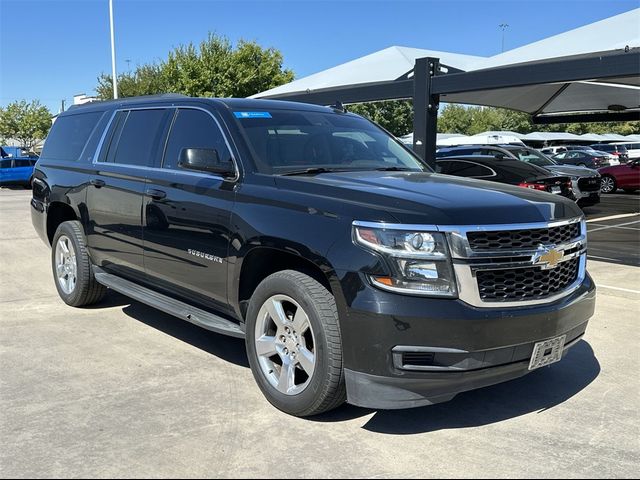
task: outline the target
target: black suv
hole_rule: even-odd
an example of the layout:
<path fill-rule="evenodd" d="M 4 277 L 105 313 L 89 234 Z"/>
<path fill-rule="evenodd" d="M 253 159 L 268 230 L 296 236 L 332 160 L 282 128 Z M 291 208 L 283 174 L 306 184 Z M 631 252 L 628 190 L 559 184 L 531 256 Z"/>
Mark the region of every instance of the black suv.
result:
<path fill-rule="evenodd" d="M 581 338 L 594 311 L 595 285 L 586 271 L 586 226 L 580 209 L 571 201 L 551 194 L 497 183 L 436 174 L 407 148 L 371 122 L 342 110 L 287 102 L 240 99 L 196 99 L 176 95 L 88 104 L 68 110 L 56 119 L 36 168 L 31 212 L 35 229 L 52 250 L 51 260 L 56 289 L 67 304 L 79 307 L 100 301 L 108 287 L 214 332 L 245 338 L 249 362 L 257 383 L 269 401 L 283 411 L 300 416 L 318 414 L 346 402 L 373 408 L 406 408 L 449 400 L 460 392 L 512 379 L 559 360 Z"/>

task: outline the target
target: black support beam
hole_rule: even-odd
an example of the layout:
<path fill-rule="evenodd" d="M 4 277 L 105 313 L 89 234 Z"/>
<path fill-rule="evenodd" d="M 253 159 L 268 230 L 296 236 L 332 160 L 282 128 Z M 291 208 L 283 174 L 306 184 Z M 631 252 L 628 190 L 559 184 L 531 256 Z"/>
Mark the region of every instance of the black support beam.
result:
<path fill-rule="evenodd" d="M 633 111 L 629 112 L 612 112 L 590 113 L 583 113 L 556 115 L 552 115 L 532 116 L 532 120 L 534 124 L 578 123 L 601 122 L 630 121 L 640 121 L 640 111 Z"/>
<path fill-rule="evenodd" d="M 344 104 L 368 102 L 388 100 L 409 99 L 413 97 L 414 89 L 414 83 L 412 79 L 406 79 L 387 82 L 386 83 L 364 84 L 325 90 L 309 91 L 296 94 L 287 94 L 270 97 L 270 99 L 293 101 L 323 105 L 332 105 L 338 100 Z"/>
<path fill-rule="evenodd" d="M 567 58 L 554 59 L 536 62 L 532 62 L 461 73 L 453 73 L 439 76 L 433 80 L 432 92 L 436 94 L 449 94 L 506 88 L 531 85 L 555 83 L 565 83 L 575 81 L 624 77 L 637 77 L 640 69 L 640 49 L 633 49 L 627 52 L 621 51 L 599 55 L 583 55 Z"/>
<path fill-rule="evenodd" d="M 413 148 L 414 152 L 424 159 L 430 166 L 435 166 L 435 158 L 437 131 L 437 118 L 439 103 L 439 95 L 433 94 L 432 89 L 432 82 L 436 73 L 439 68 L 439 59 L 427 57 L 416 60 L 413 79 L 414 89 L 413 96 L 414 120 L 413 124 L 414 128 Z"/>

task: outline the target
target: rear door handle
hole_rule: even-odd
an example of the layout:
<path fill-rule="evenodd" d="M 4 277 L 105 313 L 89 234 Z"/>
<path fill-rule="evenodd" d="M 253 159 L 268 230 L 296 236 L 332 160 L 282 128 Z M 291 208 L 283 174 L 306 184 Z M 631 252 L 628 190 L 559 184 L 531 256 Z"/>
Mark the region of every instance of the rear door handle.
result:
<path fill-rule="evenodd" d="M 97 188 L 100 188 L 106 185 L 105 181 L 104 181 L 100 179 L 91 179 L 89 183 Z"/>
<path fill-rule="evenodd" d="M 161 200 L 165 198 L 166 196 L 166 192 L 162 191 L 163 190 L 151 189 L 147 189 L 145 193 L 154 200 Z"/>

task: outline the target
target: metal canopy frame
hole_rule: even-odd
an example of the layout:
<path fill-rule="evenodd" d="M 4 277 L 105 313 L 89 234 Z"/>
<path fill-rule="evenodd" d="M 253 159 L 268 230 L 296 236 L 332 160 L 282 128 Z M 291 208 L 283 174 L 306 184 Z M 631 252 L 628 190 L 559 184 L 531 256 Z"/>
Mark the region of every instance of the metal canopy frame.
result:
<path fill-rule="evenodd" d="M 277 99 L 329 105 L 338 100 L 345 104 L 387 100 L 412 99 L 414 110 L 414 151 L 433 166 L 435 158 L 438 110 L 441 96 L 450 94 L 496 90 L 507 88 L 548 84 L 558 84 L 558 91 L 548 100 L 547 105 L 574 81 L 598 81 L 628 77 L 640 78 L 640 48 L 621 50 L 594 53 L 516 64 L 466 72 L 441 66 L 439 58 L 416 58 L 412 78 L 410 73 L 396 80 L 379 83 L 351 85 L 323 90 L 273 96 Z M 640 120 L 640 111 L 564 112 L 560 114 L 542 114 L 544 106 L 531 116 L 536 124 Z"/>

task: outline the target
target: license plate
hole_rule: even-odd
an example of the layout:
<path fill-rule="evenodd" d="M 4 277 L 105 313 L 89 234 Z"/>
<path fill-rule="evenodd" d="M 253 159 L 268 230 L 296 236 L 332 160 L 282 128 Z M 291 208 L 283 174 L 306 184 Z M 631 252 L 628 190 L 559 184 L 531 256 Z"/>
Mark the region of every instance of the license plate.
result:
<path fill-rule="evenodd" d="M 529 370 L 534 370 L 557 362 L 561 360 L 566 339 L 566 335 L 564 335 L 559 337 L 541 342 L 535 344 L 533 352 L 529 366 Z"/>
<path fill-rule="evenodd" d="M 552 186 L 551 189 L 551 193 L 557 194 L 561 193 L 561 187 L 559 186 Z"/>

